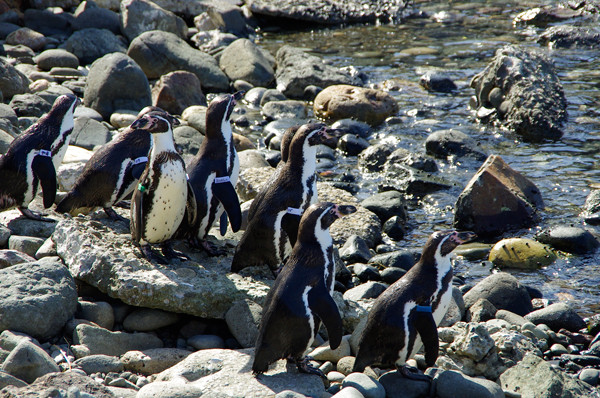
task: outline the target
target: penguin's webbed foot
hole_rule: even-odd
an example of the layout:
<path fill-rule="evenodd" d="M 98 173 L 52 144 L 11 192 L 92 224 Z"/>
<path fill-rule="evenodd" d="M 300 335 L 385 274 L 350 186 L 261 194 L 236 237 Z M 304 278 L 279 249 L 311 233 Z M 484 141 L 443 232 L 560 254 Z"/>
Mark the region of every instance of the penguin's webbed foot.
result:
<path fill-rule="evenodd" d="M 227 252 L 223 249 L 218 247 L 207 240 L 196 238 L 198 237 L 192 237 L 188 239 L 189 245 L 194 248 L 204 250 L 210 257 L 225 255 Z"/>
<path fill-rule="evenodd" d="M 124 222 L 127 225 L 131 224 L 130 223 L 129 219 L 126 218 L 118 214 L 113 208 L 109 207 L 105 208 L 104 207 L 104 211 L 109 218 L 113 220 L 120 221 Z"/>
<path fill-rule="evenodd" d="M 44 217 L 48 214 L 45 214 L 31 210 L 26 207 L 19 207 L 19 211 L 26 217 L 30 219 L 38 221 L 51 222 L 56 222 L 56 220 L 50 218 Z"/>
<path fill-rule="evenodd" d="M 163 255 L 168 259 L 178 259 L 182 261 L 191 260 L 188 256 L 183 253 L 172 248 L 170 244 L 166 242 L 161 245 L 161 250 Z"/>
<path fill-rule="evenodd" d="M 431 382 L 432 379 L 431 376 L 426 375 L 422 373 L 416 368 L 406 365 L 402 365 L 404 366 L 399 366 L 397 367 L 400 374 L 406 378 L 417 381 L 422 381 Z"/>
<path fill-rule="evenodd" d="M 320 369 L 313 367 L 310 363 L 311 358 L 309 357 L 304 357 L 304 358 L 300 360 L 296 360 L 296 365 L 300 373 L 305 373 L 310 374 L 317 375 L 321 377 L 326 378 L 324 374 Z"/>
<path fill-rule="evenodd" d="M 148 260 L 152 262 L 156 262 L 160 264 L 168 264 L 168 263 L 167 259 L 163 256 L 153 251 L 150 245 L 143 245 L 139 247 L 141 251 L 143 256 Z"/>

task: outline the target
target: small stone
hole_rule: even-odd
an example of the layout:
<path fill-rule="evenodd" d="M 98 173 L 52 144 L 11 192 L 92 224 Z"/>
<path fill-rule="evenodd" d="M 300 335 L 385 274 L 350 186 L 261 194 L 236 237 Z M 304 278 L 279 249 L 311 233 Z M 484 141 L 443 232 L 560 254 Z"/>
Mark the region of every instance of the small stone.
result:
<path fill-rule="evenodd" d="M 587 369 L 582 369 L 578 376 L 579 379 L 593 386 L 597 386 L 599 382 L 600 378 L 600 370 L 598 369 L 586 368 Z"/>
<path fill-rule="evenodd" d="M 86 374 L 90 375 L 97 373 L 121 372 L 124 370 L 124 366 L 118 357 L 99 354 L 95 355 L 90 355 L 76 360 L 74 364 L 80 367 Z"/>
<path fill-rule="evenodd" d="M 349 375 L 351 373 L 354 366 L 355 358 L 354 356 L 347 356 L 339 359 L 336 366 L 336 370 L 341 373 L 345 375 Z"/>
<path fill-rule="evenodd" d="M 52 358 L 41 348 L 28 340 L 22 339 L 19 343 L 11 352 L 5 360 L 0 368 L 3 371 L 28 383 L 33 383 L 39 377 L 52 372 L 59 372 L 60 370 Z"/>
<path fill-rule="evenodd" d="M 550 352 L 555 356 L 559 356 L 563 354 L 568 354 L 568 351 L 563 345 L 559 344 L 553 344 L 550 348 Z"/>
<path fill-rule="evenodd" d="M 88 320 L 95 323 L 99 326 L 112 331 L 114 324 L 114 312 L 112 306 L 106 302 L 92 302 L 81 300 L 79 300 L 79 309 L 75 317 Z"/>
<path fill-rule="evenodd" d="M 442 398 L 468 397 L 489 398 L 504 398 L 504 393 L 501 387 L 492 381 L 481 378 L 471 377 L 458 371 L 450 370 L 437 372 L 434 378 L 434 382 L 436 387 L 436 393 L 437 397 Z"/>
<path fill-rule="evenodd" d="M 405 235 L 406 231 L 405 226 L 405 220 L 397 216 L 393 216 L 385 222 L 382 229 L 389 237 L 395 241 L 399 241 L 403 239 Z"/>
<path fill-rule="evenodd" d="M 339 346 L 334 350 L 332 350 L 328 343 L 327 343 L 316 348 L 307 355 L 318 361 L 330 361 L 336 364 L 342 357 L 351 356 L 351 351 L 349 341 L 350 335 L 346 335 L 342 340 Z"/>
<path fill-rule="evenodd" d="M 354 274 L 363 282 L 372 281 L 377 281 L 382 279 L 376 267 L 366 264 L 357 263 L 352 266 Z"/>
<path fill-rule="evenodd" d="M 373 379 L 362 373 L 355 372 L 350 374 L 344 379 L 342 383 L 342 387 L 353 387 L 357 389 L 365 398 L 386 398 L 385 388 L 377 381 Z"/>
<path fill-rule="evenodd" d="M 219 348 L 225 348 L 225 344 L 224 340 L 220 337 L 215 335 L 198 335 L 190 337 L 187 341 L 187 344 L 198 350 L 210 349 Z"/>
<path fill-rule="evenodd" d="M 111 332 L 102 328 L 84 324 L 80 324 L 75 329 L 73 339 L 74 345 L 81 345 L 85 347 L 80 350 L 82 353 L 95 354 L 102 354 L 114 356 L 119 356 L 129 351 L 136 350 L 142 350 L 152 348 L 162 348 L 163 342 L 157 337 L 148 333 L 137 333 Z"/>
<path fill-rule="evenodd" d="M 498 319 L 504 320 L 510 323 L 510 324 L 522 327 L 527 323 L 531 323 L 528 321 L 522 316 L 506 310 L 498 310 L 494 316 Z"/>
<path fill-rule="evenodd" d="M 124 330 L 144 332 L 151 331 L 174 324 L 179 320 L 179 316 L 177 314 L 155 309 L 148 309 L 144 308 L 144 309 L 135 310 L 126 317 L 123 322 Z"/>
<path fill-rule="evenodd" d="M 337 147 L 348 156 L 354 156 L 358 155 L 362 152 L 369 147 L 369 142 L 362 138 L 356 135 L 352 134 L 344 134 L 338 141 Z"/>
<path fill-rule="evenodd" d="M 582 254 L 593 252 L 597 249 L 600 244 L 592 233 L 582 228 L 565 226 L 555 226 L 541 231 L 535 235 L 535 239 L 542 243 L 548 244 L 558 250 L 564 251 L 569 253 Z"/>
<path fill-rule="evenodd" d="M 232 334 L 241 345 L 246 348 L 254 346 L 258 337 L 258 333 L 262 311 L 262 307 L 251 300 L 241 300 L 235 302 L 227 312 L 225 315 L 225 320 Z"/>
<path fill-rule="evenodd" d="M 496 307 L 488 300 L 484 298 L 481 298 L 474 303 L 470 308 L 467 314 L 467 320 L 471 322 L 484 322 L 488 320 L 493 319 L 497 311 Z"/>
<path fill-rule="evenodd" d="M 392 284 L 402 277 L 406 272 L 407 271 L 401 268 L 389 267 L 390 268 L 386 268 L 380 272 L 381 277 L 382 281 L 388 284 Z"/>
<path fill-rule="evenodd" d="M 26 236 L 11 235 L 9 239 L 8 246 L 9 249 L 18 251 L 26 254 L 34 258 L 36 251 L 44 244 L 44 239 Z"/>
<path fill-rule="evenodd" d="M 35 258 L 17 250 L 5 249 L 0 251 L 0 269 L 9 267 L 17 264 L 29 262 L 34 262 Z"/>
<path fill-rule="evenodd" d="M 413 380 L 405 377 L 396 370 L 384 374 L 379 378 L 379 382 L 383 385 L 386 393 L 386 398 L 412 398 L 425 397 L 429 395 L 430 387 L 430 382 L 419 380 Z"/>

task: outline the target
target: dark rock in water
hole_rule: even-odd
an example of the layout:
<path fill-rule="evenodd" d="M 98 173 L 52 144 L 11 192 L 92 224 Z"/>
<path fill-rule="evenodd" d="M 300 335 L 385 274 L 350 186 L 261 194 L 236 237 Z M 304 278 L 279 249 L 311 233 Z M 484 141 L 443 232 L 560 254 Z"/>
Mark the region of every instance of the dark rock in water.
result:
<path fill-rule="evenodd" d="M 7 100 L 11 98 L 15 95 L 29 92 L 29 88 L 30 80 L 22 73 L 4 59 L 0 57 L 0 91 L 5 99 Z"/>
<path fill-rule="evenodd" d="M 562 354 L 560 360 L 560 365 L 564 367 L 569 362 L 573 363 L 577 365 L 586 367 L 589 366 L 600 367 L 600 358 L 596 356 L 590 355 L 580 355 L 566 354 Z"/>
<path fill-rule="evenodd" d="M 449 76 L 441 72 L 435 72 L 429 71 L 420 77 L 420 84 L 425 88 L 430 91 L 448 93 L 458 89 L 456 85 Z"/>
<path fill-rule="evenodd" d="M 537 42 L 543 45 L 547 45 L 551 48 L 560 48 L 583 47 L 598 48 L 600 45 L 600 30 L 597 29 L 568 25 L 551 26 L 543 32 Z"/>
<path fill-rule="evenodd" d="M 596 225 L 600 224 L 600 189 L 597 189 L 590 192 L 583 206 L 582 211 L 580 214 L 588 224 L 592 225 Z"/>
<path fill-rule="evenodd" d="M 18 94 L 13 97 L 9 104 L 15 111 L 19 117 L 26 116 L 31 116 L 40 117 L 51 109 L 52 104 L 37 94 Z"/>
<path fill-rule="evenodd" d="M 98 111 L 106 121 L 116 109 L 127 109 L 137 111 L 151 104 L 151 93 L 148 80 L 142 70 L 133 59 L 123 53 L 113 53 L 104 56 L 93 63 L 90 69 L 84 95 L 84 105 Z"/>
<path fill-rule="evenodd" d="M 455 205 L 454 227 L 461 229 L 473 231 L 479 235 L 495 235 L 511 229 L 529 226 L 534 224 L 538 218 L 537 212 L 543 208 L 543 201 L 539 189 L 527 178 L 511 168 L 498 155 L 491 155 L 472 178 L 460 195 Z"/>
<path fill-rule="evenodd" d="M 380 143 L 378 144 L 372 145 L 363 150 L 359 155 L 358 163 L 359 167 L 365 168 L 367 170 L 373 172 L 377 171 L 381 171 L 391 153 L 395 150 L 394 145 L 390 143 Z"/>
<path fill-rule="evenodd" d="M 596 250 L 600 244 L 593 234 L 583 228 L 563 226 L 557 226 L 542 230 L 535 235 L 535 239 L 543 243 L 548 244 L 557 249 L 570 253 L 582 254 L 592 252 Z"/>
<path fill-rule="evenodd" d="M 407 271 L 419 260 L 421 252 L 418 250 L 400 250 L 397 251 L 381 254 L 374 256 L 369 260 L 369 263 L 374 264 L 379 264 L 385 267 L 401 268 Z"/>
<path fill-rule="evenodd" d="M 360 237 L 356 235 L 351 235 L 348 239 L 342 248 L 340 248 L 339 252 L 341 259 L 348 263 L 364 263 L 368 262 L 372 255 L 366 242 Z"/>
<path fill-rule="evenodd" d="M 300 49 L 287 45 L 283 45 L 276 53 L 277 68 L 275 76 L 276 80 L 277 88 L 288 97 L 293 98 L 302 98 L 304 94 L 304 90 L 306 86 L 313 85 L 325 88 L 332 85 L 341 84 L 346 84 L 358 86 L 362 83 L 359 78 L 348 74 L 335 67 L 325 64 L 322 59 L 314 55 L 309 54 Z"/>
<path fill-rule="evenodd" d="M 536 141 L 547 139 L 558 139 L 563 135 L 562 128 L 567 119 L 567 103 L 562 86 L 551 62 L 542 54 L 534 50 L 511 46 L 507 46 L 498 50 L 494 58 L 485 70 L 476 75 L 471 81 L 471 85 L 476 91 L 476 108 L 481 121 L 488 121 L 500 124 L 512 130 L 525 139 Z"/>
<path fill-rule="evenodd" d="M 406 208 L 405 200 L 403 194 L 397 191 L 388 191 L 380 193 L 371 196 L 362 201 L 361 205 L 376 214 L 383 223 L 392 217 L 399 216 L 405 223 L 408 218 Z"/>
<path fill-rule="evenodd" d="M 531 312 L 525 316 L 525 318 L 535 324 L 543 323 L 550 327 L 553 331 L 558 331 L 562 328 L 575 332 L 586 327 L 585 321 L 571 308 L 565 303 L 556 303 L 544 308 Z"/>
<path fill-rule="evenodd" d="M 369 147 L 369 143 L 364 139 L 356 135 L 350 134 L 344 134 L 338 141 L 338 148 L 348 156 L 354 156 L 358 155 L 362 152 Z"/>
<path fill-rule="evenodd" d="M 288 99 L 282 92 L 277 89 L 266 89 L 263 93 L 262 95 L 259 103 L 261 107 L 265 105 L 266 103 L 274 101 L 284 101 Z"/>
<path fill-rule="evenodd" d="M 377 268 L 371 265 L 358 263 L 352 265 L 353 271 L 355 275 L 359 278 L 361 282 L 373 281 L 377 281 L 381 280 L 381 276 L 378 271 Z"/>
<path fill-rule="evenodd" d="M 378 297 L 389 286 L 383 283 L 374 281 L 370 281 L 350 289 L 346 291 L 343 295 L 345 300 L 353 301 L 357 301 L 361 299 L 374 298 Z"/>
<path fill-rule="evenodd" d="M 172 33 L 155 30 L 142 33 L 131 42 L 127 52 L 142 69 L 149 79 L 155 79 L 172 71 L 183 70 L 194 73 L 200 80 L 203 90 L 222 92 L 229 90 L 229 80 L 219 67 L 217 61 L 211 56 L 193 48 L 183 40 Z"/>
<path fill-rule="evenodd" d="M 202 92 L 201 83 L 197 76 L 193 73 L 185 71 L 175 71 L 162 76 L 158 82 L 152 87 L 153 104 L 174 115 L 181 115 L 186 108 L 193 105 L 200 105 L 207 106 L 206 98 Z"/>
<path fill-rule="evenodd" d="M 427 153 L 438 158 L 445 158 L 449 156 L 454 155 L 459 157 L 464 156 L 471 156 L 478 160 L 484 161 L 487 156 L 477 148 L 477 143 L 474 139 L 458 130 L 450 129 L 448 130 L 439 130 L 434 132 L 428 136 L 425 142 L 425 145 Z"/>
<path fill-rule="evenodd" d="M 449 183 L 443 179 L 423 171 L 399 164 L 390 164 L 386 169 L 384 176 L 384 180 L 379 186 L 379 190 L 397 190 L 409 195 L 421 197 L 433 192 L 450 188 Z"/>
<path fill-rule="evenodd" d="M 220 57 L 219 62 L 220 67 L 232 81 L 239 80 L 243 80 L 248 82 L 254 86 L 268 87 L 274 79 L 274 67 L 275 61 L 271 54 L 257 46 L 251 41 L 247 39 L 238 39 L 225 48 Z"/>
<path fill-rule="evenodd" d="M 381 278 L 383 282 L 390 284 L 392 284 L 402 277 L 406 272 L 407 271 L 401 268 L 389 267 L 390 268 L 386 268 L 380 272 Z"/>
<path fill-rule="evenodd" d="M 187 26 L 184 20 L 177 16 L 172 12 L 164 9 L 152 2 L 145 0 L 126 0 L 120 2 L 121 20 L 121 30 L 130 42 L 143 33 L 148 31 L 157 30 L 173 33 L 182 39 L 187 38 Z"/>
<path fill-rule="evenodd" d="M 361 0 L 355 1 L 343 0 L 339 1 L 317 0 L 304 1 L 300 3 L 293 0 L 252 0 L 250 4 L 250 9 L 253 15 L 260 17 L 267 17 L 279 22 L 288 20 L 292 20 L 319 24 L 332 25 L 347 23 L 362 23 L 380 21 L 391 21 L 399 18 L 409 2 L 401 0 L 394 0 L 390 2 L 376 2 L 369 0 Z"/>
<path fill-rule="evenodd" d="M 398 241 L 404 238 L 406 230 L 405 227 L 405 221 L 402 217 L 394 216 L 389 219 L 383 224 L 383 230 L 389 237 L 395 241 Z"/>
<path fill-rule="evenodd" d="M 54 35 L 62 35 L 71 33 L 71 22 L 72 16 L 67 13 L 62 13 L 58 14 L 47 10 L 39 10 L 30 8 L 25 10 L 24 15 L 24 20 L 25 26 L 35 31 L 43 34 L 47 36 Z"/>
<path fill-rule="evenodd" d="M 431 381 L 409 379 L 405 377 L 396 370 L 385 373 L 381 377 L 380 375 L 379 381 L 383 386 L 385 390 L 385 396 L 388 398 L 420 398 L 429 396 L 431 385 Z"/>
<path fill-rule="evenodd" d="M 244 97 L 244 101 L 249 105 L 253 107 L 259 107 L 261 103 L 261 101 L 267 89 L 263 87 L 255 87 L 247 91 Z"/>
<path fill-rule="evenodd" d="M 548 23 L 564 21 L 581 15 L 581 11 L 574 10 L 567 7 L 559 6 L 561 7 L 545 6 L 543 7 L 538 7 L 527 10 L 520 13 L 514 17 L 513 22 L 515 25 L 526 24 L 528 25 L 543 26 L 547 25 Z M 586 3 L 584 1 L 580 3 Z"/>
<path fill-rule="evenodd" d="M 410 152 L 409 150 L 402 148 L 398 148 L 388 156 L 385 166 L 386 168 L 390 167 L 394 164 L 400 164 L 411 167 L 411 168 L 427 172 L 437 172 L 438 168 L 435 160 L 421 154 Z"/>
<path fill-rule="evenodd" d="M 372 127 L 367 123 L 352 119 L 348 118 L 349 119 L 341 119 L 332 124 L 332 128 L 341 131 L 338 135 L 351 134 L 357 135 L 364 139 L 368 138 L 372 131 Z"/>
<path fill-rule="evenodd" d="M 324 89 L 315 85 L 310 85 L 305 88 L 304 93 L 302 98 L 306 101 L 314 101 L 314 100 L 319 93 Z"/>
<path fill-rule="evenodd" d="M 106 29 L 86 28 L 73 33 L 64 44 L 64 48 L 69 52 L 75 55 L 84 66 L 91 63 L 107 54 L 116 52 L 125 53 L 127 49 L 124 43 L 113 33 Z"/>
<path fill-rule="evenodd" d="M 488 276 L 479 282 L 464 295 L 465 308 L 469 308 L 480 299 L 484 298 L 491 302 L 497 309 L 504 309 L 515 313 L 519 315 L 524 316 L 531 312 L 533 308 L 530 297 L 525 287 L 513 276 L 507 273 L 502 272 Z"/>
<path fill-rule="evenodd" d="M 86 1 L 79 4 L 73 15 L 75 18 L 71 24 L 73 30 L 79 30 L 87 28 L 107 29 L 116 34 L 120 34 L 120 23 L 119 14 L 111 10 L 97 6 L 93 1 Z"/>

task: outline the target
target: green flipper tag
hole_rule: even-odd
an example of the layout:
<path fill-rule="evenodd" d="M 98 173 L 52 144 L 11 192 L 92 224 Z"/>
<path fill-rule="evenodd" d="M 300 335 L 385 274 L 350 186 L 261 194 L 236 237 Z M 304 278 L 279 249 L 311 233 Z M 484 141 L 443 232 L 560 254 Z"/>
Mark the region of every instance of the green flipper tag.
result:
<path fill-rule="evenodd" d="M 143 186 L 142 183 L 139 183 L 138 186 L 138 190 L 143 193 L 144 192 L 146 191 L 146 187 Z"/>

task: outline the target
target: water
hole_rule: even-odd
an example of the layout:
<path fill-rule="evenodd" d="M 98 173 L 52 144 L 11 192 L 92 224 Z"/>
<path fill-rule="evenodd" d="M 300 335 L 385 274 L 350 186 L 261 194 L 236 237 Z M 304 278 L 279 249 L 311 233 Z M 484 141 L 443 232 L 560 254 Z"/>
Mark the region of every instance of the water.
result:
<path fill-rule="evenodd" d="M 468 2 L 423 2 L 418 6 L 430 15 L 447 11 L 449 23 L 432 22 L 429 18 L 408 20 L 402 25 L 359 26 L 261 34 L 260 43 L 274 54 L 281 45 L 289 44 L 309 50 L 337 67 L 353 66 L 368 76 L 368 85 L 381 88 L 397 86 L 399 90 L 389 92 L 397 99 L 403 123 L 377 128 L 370 143 L 390 140 L 409 150 L 424 153 L 424 139 L 433 131 L 451 128 L 460 130 L 476 139 L 487 154 L 498 154 L 513 168 L 531 179 L 540 189 L 546 206 L 538 226 L 508 234 L 503 237 L 532 237 L 540 228 L 560 224 L 583 226 L 582 221 L 578 215 L 592 184 L 600 182 L 600 172 L 596 160 L 600 134 L 600 49 L 573 49 L 545 50 L 553 60 L 567 96 L 569 119 L 563 139 L 557 142 L 533 143 L 522 142 L 519 137 L 490 126 L 480 124 L 466 105 L 475 91 L 469 87 L 470 78 L 485 68 L 497 49 L 507 44 L 518 44 L 529 47 L 543 48 L 534 41 L 543 28 L 527 26 L 513 26 L 512 19 L 521 11 L 538 6 L 540 2 L 508 4 L 500 1 L 472 1 Z M 570 302 L 583 316 L 600 312 L 600 254 L 585 256 L 571 256 L 560 253 L 558 261 L 542 270 L 530 272 L 511 272 L 523 282 L 542 290 L 546 298 Z M 445 161 L 437 159 L 440 176 L 456 184 L 451 189 L 428 195 L 421 200 L 409 202 L 410 229 L 404 240 L 397 243 L 397 247 L 420 247 L 433 230 L 452 227 L 453 207 L 457 197 L 481 163 L 472 159 L 456 158 Z M 428 93 L 418 85 L 419 78 L 425 71 L 438 68 L 446 71 L 459 87 L 458 93 L 450 95 Z M 357 196 L 362 199 L 377 191 L 378 175 L 366 174 L 356 166 L 356 158 L 339 158 L 337 167 L 361 177 L 361 189 Z M 490 271 L 478 262 L 470 262 L 460 258 L 455 261 L 455 271 L 473 282 L 487 276 Z M 584 23 L 576 19 L 566 23 Z M 599 233 L 593 226 L 585 227 Z"/>

